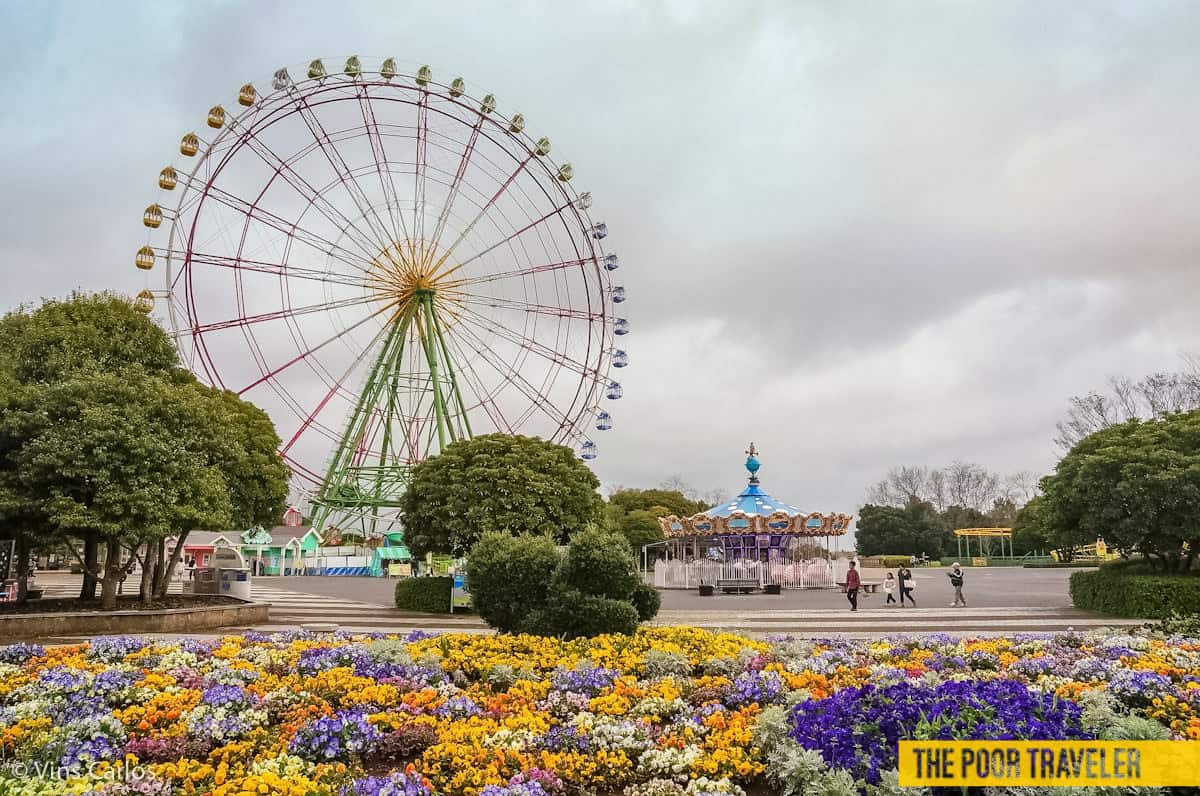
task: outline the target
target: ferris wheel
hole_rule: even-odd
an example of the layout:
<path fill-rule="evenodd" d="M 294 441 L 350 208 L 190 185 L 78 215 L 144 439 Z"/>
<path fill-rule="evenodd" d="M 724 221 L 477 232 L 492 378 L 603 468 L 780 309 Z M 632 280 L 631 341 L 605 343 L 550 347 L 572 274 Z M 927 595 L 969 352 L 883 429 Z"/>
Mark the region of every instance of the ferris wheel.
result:
<path fill-rule="evenodd" d="M 212 106 L 204 127 L 181 137 L 181 162 L 164 167 L 157 178 L 161 196 L 143 215 L 150 239 L 136 254 L 137 268 L 162 274 L 137 299 L 140 309 L 165 316 L 185 364 L 205 381 L 256 402 L 270 413 L 282 438 L 281 454 L 292 468 L 295 497 L 310 500 L 313 527 L 358 525 L 380 534 L 394 521 L 410 467 L 457 440 L 492 432 L 531 434 L 572 446 L 584 460 L 598 455 L 593 433 L 614 425 L 605 402 L 621 398 L 622 386 L 609 373 L 629 362 L 619 344 L 630 324 L 618 314 L 626 292 L 614 281 L 620 258 L 603 248 L 608 226 L 589 217 L 591 195 L 574 191 L 572 164 L 553 160 L 550 139 L 529 134 L 522 113 L 503 114 L 494 95 L 473 96 L 462 77 L 439 82 L 428 65 L 405 71 L 391 57 L 372 64 L 353 56 L 335 61 L 313 60 L 306 69 L 276 70 L 267 93 L 245 84 L 229 107 Z"/>

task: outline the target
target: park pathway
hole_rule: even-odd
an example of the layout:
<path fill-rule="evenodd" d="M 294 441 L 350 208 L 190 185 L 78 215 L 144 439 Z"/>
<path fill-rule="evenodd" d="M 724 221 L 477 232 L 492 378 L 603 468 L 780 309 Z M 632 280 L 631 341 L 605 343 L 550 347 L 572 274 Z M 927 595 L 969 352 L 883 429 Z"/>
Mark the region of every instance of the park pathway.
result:
<path fill-rule="evenodd" d="M 655 621 L 656 625 L 687 625 L 759 636 L 786 635 L 801 637 L 875 637 L 903 633 L 947 633 L 953 635 L 1002 636 L 1026 632 L 1046 632 L 1140 625 L 1141 621 L 1098 617 L 1069 607 L 864 608 L 854 613 L 841 609 L 780 610 L 737 609 L 732 606 L 715 610 L 663 610 Z M 490 632 L 475 615 L 434 615 L 404 611 L 378 603 L 276 588 L 269 581 L 252 586 L 253 599 L 271 604 L 269 622 L 248 627 L 231 628 L 213 633 L 253 630 L 268 632 L 296 630 L 403 633 L 418 630 L 430 632 Z M 78 592 L 77 584 L 47 584 L 47 596 L 69 596 Z"/>

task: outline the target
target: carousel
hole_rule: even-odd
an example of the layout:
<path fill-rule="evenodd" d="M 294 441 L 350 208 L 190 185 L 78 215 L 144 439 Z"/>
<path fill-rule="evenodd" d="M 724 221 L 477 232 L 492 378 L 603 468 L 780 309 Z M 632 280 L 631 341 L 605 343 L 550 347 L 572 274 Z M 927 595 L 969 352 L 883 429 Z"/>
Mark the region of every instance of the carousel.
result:
<path fill-rule="evenodd" d="M 654 583 L 659 588 L 688 588 L 722 579 L 757 579 L 761 585 L 777 584 L 784 588 L 832 588 L 844 574 L 845 561 L 837 558 L 831 548 L 848 532 L 852 516 L 839 513 L 810 513 L 775 499 L 762 489 L 758 476 L 760 465 L 755 447 L 751 443 L 745 463 L 749 478 L 746 488 L 734 498 L 690 517 L 665 516 L 659 519 L 665 539 L 665 556 L 654 564 Z"/>

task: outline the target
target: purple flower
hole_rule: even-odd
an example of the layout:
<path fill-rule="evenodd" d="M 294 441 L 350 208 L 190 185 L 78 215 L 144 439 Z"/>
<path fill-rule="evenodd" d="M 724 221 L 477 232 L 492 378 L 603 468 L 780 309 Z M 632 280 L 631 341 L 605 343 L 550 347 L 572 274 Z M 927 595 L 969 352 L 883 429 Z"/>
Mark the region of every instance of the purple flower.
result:
<path fill-rule="evenodd" d="M 580 693 L 593 697 L 599 694 L 603 690 L 611 686 L 619 674 L 616 670 L 599 667 L 593 668 L 579 668 L 570 670 L 560 669 L 553 673 L 552 680 L 553 687 L 558 690 Z"/>
<path fill-rule="evenodd" d="M 89 762 L 114 759 L 119 751 L 108 738 L 101 735 L 93 738 L 81 739 L 69 739 L 66 743 L 59 761 L 59 765 L 68 769 L 85 767 Z"/>
<path fill-rule="evenodd" d="M 725 696 L 725 703 L 731 707 L 735 707 L 755 703 L 762 705 L 770 704 L 778 700 L 783 692 L 783 682 L 777 673 L 754 671 L 741 674 L 734 681 L 729 691 Z"/>
<path fill-rule="evenodd" d="M 238 685 L 223 685 L 217 684 L 204 690 L 201 697 L 201 702 L 214 707 L 229 706 L 240 708 L 249 707 L 253 701 L 253 696 Z"/>
<path fill-rule="evenodd" d="M 841 689 L 828 698 L 800 703 L 791 710 L 791 737 L 803 747 L 819 751 L 828 765 L 846 770 L 871 784 L 878 784 L 881 772 L 896 767 L 899 740 L 918 738 L 948 740 L 1013 739 L 1056 740 L 1085 738 L 1078 705 L 1034 692 L 1015 680 L 945 682 L 934 687 L 910 681 L 884 687 L 874 686 Z"/>
<path fill-rule="evenodd" d="M 481 715 L 484 710 L 467 696 L 456 696 L 449 699 L 435 710 L 435 714 L 441 717 L 447 717 L 458 719 Z"/>
<path fill-rule="evenodd" d="M 301 652 L 296 666 L 299 673 L 304 675 L 311 676 L 319 672 L 335 668 L 344 667 L 357 668 L 360 664 L 367 665 L 372 663 L 370 656 L 363 648 L 351 645 L 336 647 L 318 647 L 307 649 Z"/>
<path fill-rule="evenodd" d="M 564 751 L 590 752 L 592 748 L 591 738 L 584 732 L 574 727 L 565 725 L 555 725 L 541 738 L 541 746 L 547 750 L 555 752 Z"/>
<path fill-rule="evenodd" d="M 353 754 L 361 754 L 380 738 L 380 732 L 367 721 L 366 714 L 360 710 L 352 710 L 319 718 L 300 729 L 291 743 L 291 751 L 299 756 L 315 761 L 333 760 Z"/>
<path fill-rule="evenodd" d="M 143 649 L 150 643 L 146 639 L 134 636 L 103 636 L 94 638 L 90 642 L 89 653 L 91 657 L 108 662 L 120 662 L 128 655 Z"/>
<path fill-rule="evenodd" d="M 341 796 L 429 796 L 433 793 L 420 776 L 403 772 L 395 772 L 383 777 L 370 776 L 355 780 L 341 790 Z"/>
<path fill-rule="evenodd" d="M 1174 690 L 1170 677 L 1152 672 L 1118 669 L 1109 679 L 1108 691 L 1124 703 L 1131 706 L 1149 705 L 1153 699 L 1172 694 Z"/>
<path fill-rule="evenodd" d="M 25 663 L 31 659 L 43 656 L 45 651 L 41 645 L 33 644 L 19 643 L 11 645 L 0 647 L 0 662 L 12 664 L 21 664 Z"/>

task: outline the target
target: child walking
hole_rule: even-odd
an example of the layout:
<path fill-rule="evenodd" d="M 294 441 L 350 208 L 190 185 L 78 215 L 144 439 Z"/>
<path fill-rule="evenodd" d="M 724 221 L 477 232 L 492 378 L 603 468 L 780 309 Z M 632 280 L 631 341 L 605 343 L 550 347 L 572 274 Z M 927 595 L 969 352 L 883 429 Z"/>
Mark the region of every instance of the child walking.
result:
<path fill-rule="evenodd" d="M 896 581 L 892 572 L 887 572 L 882 585 L 883 590 L 886 596 L 886 605 L 896 604 L 896 600 L 894 592 L 896 588 Z"/>

